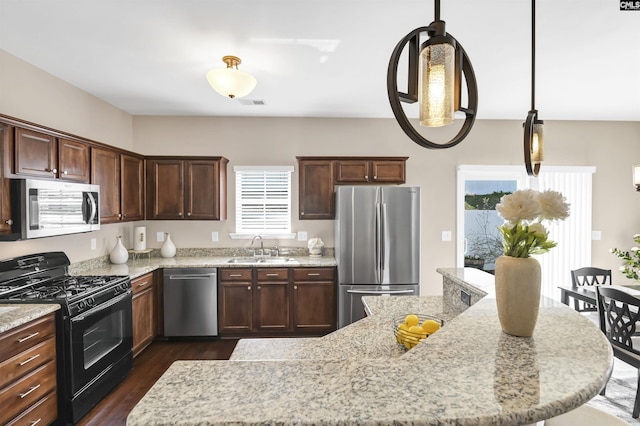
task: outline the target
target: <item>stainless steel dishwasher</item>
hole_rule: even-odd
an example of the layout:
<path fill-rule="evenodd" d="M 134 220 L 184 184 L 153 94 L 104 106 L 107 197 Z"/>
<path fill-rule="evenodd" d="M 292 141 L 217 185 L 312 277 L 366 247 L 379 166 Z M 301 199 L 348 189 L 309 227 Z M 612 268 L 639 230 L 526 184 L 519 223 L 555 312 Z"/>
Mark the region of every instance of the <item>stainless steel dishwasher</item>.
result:
<path fill-rule="evenodd" d="M 217 336 L 218 332 L 217 307 L 217 268 L 165 268 L 163 272 L 164 327 L 164 337 L 210 337 Z"/>

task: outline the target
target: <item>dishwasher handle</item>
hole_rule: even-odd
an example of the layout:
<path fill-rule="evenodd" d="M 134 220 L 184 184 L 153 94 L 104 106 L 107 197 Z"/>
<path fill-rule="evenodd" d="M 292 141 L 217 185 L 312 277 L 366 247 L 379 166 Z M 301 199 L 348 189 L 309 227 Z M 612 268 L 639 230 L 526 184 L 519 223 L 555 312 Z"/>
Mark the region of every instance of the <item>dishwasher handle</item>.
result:
<path fill-rule="evenodd" d="M 168 279 L 173 280 L 193 280 L 208 279 L 212 277 L 216 277 L 217 273 L 210 273 L 208 274 L 195 274 L 173 275 L 169 275 Z"/>

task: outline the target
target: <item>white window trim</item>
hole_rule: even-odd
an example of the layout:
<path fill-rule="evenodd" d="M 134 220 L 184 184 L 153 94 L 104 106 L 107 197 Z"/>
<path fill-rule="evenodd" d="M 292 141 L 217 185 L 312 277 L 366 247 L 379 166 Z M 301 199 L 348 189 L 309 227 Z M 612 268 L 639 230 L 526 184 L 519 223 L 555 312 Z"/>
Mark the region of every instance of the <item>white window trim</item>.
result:
<path fill-rule="evenodd" d="M 241 233 L 236 232 L 228 234 L 230 238 L 236 240 L 248 240 L 253 239 L 257 234 L 266 239 L 295 239 L 297 234 L 295 233 L 270 233 L 266 232 L 252 233 Z M 295 171 L 294 166 L 242 166 L 238 165 L 233 167 L 233 173 L 247 171 L 276 171 L 287 172 L 291 174 Z M 289 195 L 291 204 L 292 198 L 292 192 Z M 292 214 L 292 207 L 290 204 L 290 214 Z M 293 189 L 291 186 L 290 191 Z M 236 210 L 237 212 L 237 205 Z"/>

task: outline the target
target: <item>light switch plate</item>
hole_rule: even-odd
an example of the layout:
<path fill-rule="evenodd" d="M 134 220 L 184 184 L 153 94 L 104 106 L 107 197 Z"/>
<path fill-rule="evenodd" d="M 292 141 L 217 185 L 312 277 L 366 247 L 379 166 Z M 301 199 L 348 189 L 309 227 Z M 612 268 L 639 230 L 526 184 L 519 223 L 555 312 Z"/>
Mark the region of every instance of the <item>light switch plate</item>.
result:
<path fill-rule="evenodd" d="M 211 241 L 213 242 L 217 242 L 219 241 L 218 232 L 213 231 L 212 233 L 211 231 Z"/>
<path fill-rule="evenodd" d="M 91 250 L 96 250 L 97 246 L 97 243 L 96 238 L 91 238 L 90 243 Z"/>
<path fill-rule="evenodd" d="M 594 241 L 598 241 L 601 240 L 602 237 L 601 233 L 602 235 L 601 231 L 592 231 L 592 235 L 591 239 Z"/>
<path fill-rule="evenodd" d="M 157 232 L 157 242 L 163 242 L 165 238 L 164 233 L 165 232 Z"/>
<path fill-rule="evenodd" d="M 300 231 L 297 233 L 298 241 L 307 241 L 307 232 L 303 231 Z"/>

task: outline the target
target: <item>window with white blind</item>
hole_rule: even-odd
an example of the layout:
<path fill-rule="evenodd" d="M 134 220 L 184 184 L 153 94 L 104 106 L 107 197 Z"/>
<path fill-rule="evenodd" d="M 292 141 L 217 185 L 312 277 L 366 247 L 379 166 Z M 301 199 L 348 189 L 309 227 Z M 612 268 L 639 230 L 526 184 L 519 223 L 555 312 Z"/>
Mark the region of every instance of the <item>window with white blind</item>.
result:
<path fill-rule="evenodd" d="M 293 166 L 234 166 L 236 178 L 236 237 L 262 235 L 277 235 L 285 238 L 291 231 L 291 174 L 293 170 Z"/>

